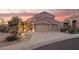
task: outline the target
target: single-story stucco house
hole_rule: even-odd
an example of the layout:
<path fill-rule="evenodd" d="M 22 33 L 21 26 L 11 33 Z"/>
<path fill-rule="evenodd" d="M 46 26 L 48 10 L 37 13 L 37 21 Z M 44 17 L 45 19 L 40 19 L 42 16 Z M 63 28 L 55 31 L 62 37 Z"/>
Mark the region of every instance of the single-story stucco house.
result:
<path fill-rule="evenodd" d="M 47 12 L 42 12 L 40 13 L 35 15 L 31 18 L 29 19 L 32 21 L 33 25 L 33 31 L 36 32 L 47 32 L 56 31 L 60 31 L 60 22 L 59 22 L 55 20 L 55 16 Z"/>
<path fill-rule="evenodd" d="M 62 24 L 64 25 L 62 26 L 68 28 L 71 29 L 69 28 L 74 29 L 79 28 L 79 15 L 75 15 L 71 16 L 69 18 L 65 19 L 65 20 Z"/>

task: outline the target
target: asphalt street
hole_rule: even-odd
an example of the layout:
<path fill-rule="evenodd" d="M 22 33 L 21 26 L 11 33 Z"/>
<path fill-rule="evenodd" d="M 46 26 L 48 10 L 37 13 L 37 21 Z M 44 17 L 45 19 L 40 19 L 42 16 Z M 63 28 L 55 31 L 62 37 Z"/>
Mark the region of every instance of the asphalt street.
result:
<path fill-rule="evenodd" d="M 57 42 L 46 45 L 33 49 L 36 50 L 79 50 L 79 37 L 77 38 L 69 39 Z"/>

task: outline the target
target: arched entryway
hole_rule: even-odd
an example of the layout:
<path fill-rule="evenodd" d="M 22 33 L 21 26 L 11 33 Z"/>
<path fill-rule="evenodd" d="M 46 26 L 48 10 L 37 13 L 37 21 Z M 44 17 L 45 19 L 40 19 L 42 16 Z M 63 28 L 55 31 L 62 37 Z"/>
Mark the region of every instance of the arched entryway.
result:
<path fill-rule="evenodd" d="M 74 20 L 72 22 L 72 27 L 74 30 L 77 26 L 77 22 L 78 21 Z"/>
<path fill-rule="evenodd" d="M 65 22 L 67 23 L 64 23 L 64 27 L 66 31 L 67 30 L 69 29 L 69 23 Z"/>

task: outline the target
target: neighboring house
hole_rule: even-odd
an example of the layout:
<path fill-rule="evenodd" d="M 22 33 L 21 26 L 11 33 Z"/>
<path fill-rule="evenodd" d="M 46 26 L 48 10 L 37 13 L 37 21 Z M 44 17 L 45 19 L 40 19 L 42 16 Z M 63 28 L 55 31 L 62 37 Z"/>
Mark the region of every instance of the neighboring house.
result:
<path fill-rule="evenodd" d="M 60 23 L 59 22 L 55 20 L 55 16 L 51 14 L 46 12 L 43 12 L 35 15 L 31 18 L 28 20 L 31 20 L 33 24 L 33 31 L 36 32 L 45 32 L 56 31 L 60 31 Z"/>
<path fill-rule="evenodd" d="M 63 23 L 63 25 L 64 27 L 69 27 L 70 30 L 70 28 L 73 29 L 79 28 L 79 15 L 74 15 L 66 19 L 65 20 Z M 65 25 L 66 23 L 66 26 Z"/>

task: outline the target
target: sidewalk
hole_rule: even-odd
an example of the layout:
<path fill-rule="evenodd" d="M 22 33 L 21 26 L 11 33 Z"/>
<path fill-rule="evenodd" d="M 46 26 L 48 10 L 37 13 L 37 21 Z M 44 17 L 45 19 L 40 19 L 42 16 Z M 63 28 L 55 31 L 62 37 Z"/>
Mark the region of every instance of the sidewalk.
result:
<path fill-rule="evenodd" d="M 20 50 L 26 50 L 30 49 L 30 50 L 41 46 L 55 42 L 63 40 L 67 40 L 67 39 L 79 37 L 79 34 L 70 34 L 58 32 L 53 32 L 43 33 L 39 33 L 35 32 L 37 33 L 33 33 L 31 38 L 28 42 L 27 40 L 23 42 L 18 43 L 13 45 L 2 47 L 0 47 L 0 49 L 7 50 L 17 50 L 15 49 Z"/>

